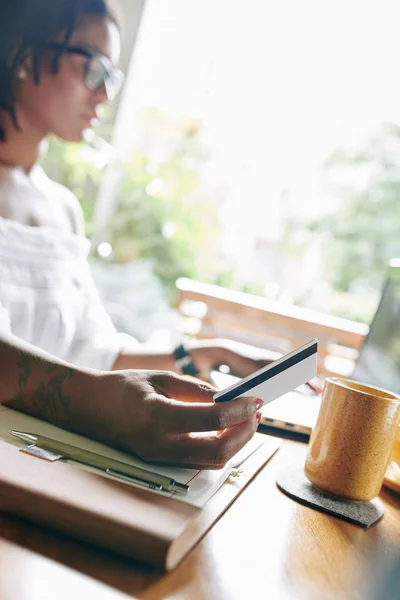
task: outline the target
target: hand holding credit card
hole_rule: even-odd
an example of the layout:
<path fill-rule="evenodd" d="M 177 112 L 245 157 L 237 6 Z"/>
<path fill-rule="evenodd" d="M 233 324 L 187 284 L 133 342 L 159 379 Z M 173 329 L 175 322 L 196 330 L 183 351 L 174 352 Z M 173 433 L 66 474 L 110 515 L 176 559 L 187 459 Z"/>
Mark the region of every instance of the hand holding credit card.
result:
<path fill-rule="evenodd" d="M 317 340 L 311 340 L 310 342 L 273 362 L 247 377 L 242 379 L 225 389 L 214 394 L 214 402 L 223 402 L 232 400 L 241 396 L 252 396 L 261 398 L 265 405 L 314 378 L 317 370 L 317 353 L 318 345 Z"/>

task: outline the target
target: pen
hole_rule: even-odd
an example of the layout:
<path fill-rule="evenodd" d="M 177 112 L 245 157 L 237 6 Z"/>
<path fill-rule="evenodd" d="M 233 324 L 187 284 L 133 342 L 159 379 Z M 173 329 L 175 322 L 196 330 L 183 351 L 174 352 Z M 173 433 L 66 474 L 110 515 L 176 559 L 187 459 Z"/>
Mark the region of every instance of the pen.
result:
<path fill-rule="evenodd" d="M 178 492 L 186 494 L 190 488 L 186 484 L 182 484 L 167 476 L 162 475 L 113 459 L 55 440 L 30 433 L 11 431 L 11 434 L 19 439 L 37 447 L 60 455 L 65 458 L 70 459 L 88 466 L 100 469 L 107 472 L 111 471 L 117 478 L 123 476 L 147 487 L 155 489 L 161 489 L 168 492 Z"/>
<path fill-rule="evenodd" d="M 125 482 L 132 483 L 151 489 L 158 491 L 167 491 L 161 485 L 128 476 L 122 474 L 116 471 L 110 469 L 106 469 L 106 473 L 111 476 Z"/>

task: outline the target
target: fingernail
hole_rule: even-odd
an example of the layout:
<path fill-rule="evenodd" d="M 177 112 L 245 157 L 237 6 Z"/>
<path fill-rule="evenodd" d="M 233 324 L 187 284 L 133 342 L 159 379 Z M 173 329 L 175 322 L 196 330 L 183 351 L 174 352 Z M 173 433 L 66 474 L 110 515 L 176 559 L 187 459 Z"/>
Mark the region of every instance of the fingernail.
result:
<path fill-rule="evenodd" d="M 262 416 L 261 412 L 257 412 L 256 415 L 256 419 L 258 423 L 259 424 L 260 424 Z"/>
<path fill-rule="evenodd" d="M 259 409 L 263 406 L 264 406 L 264 401 L 261 399 L 257 399 L 256 404 L 257 411 Z"/>

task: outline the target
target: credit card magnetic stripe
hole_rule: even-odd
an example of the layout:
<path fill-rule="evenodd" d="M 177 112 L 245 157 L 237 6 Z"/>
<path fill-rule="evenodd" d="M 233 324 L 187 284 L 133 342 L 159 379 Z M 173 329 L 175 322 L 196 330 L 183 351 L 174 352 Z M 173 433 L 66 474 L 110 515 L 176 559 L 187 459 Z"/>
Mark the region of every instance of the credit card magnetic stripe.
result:
<path fill-rule="evenodd" d="M 277 364 L 273 364 L 262 369 L 259 373 L 231 386 L 233 389 L 222 390 L 214 395 L 215 402 L 225 402 L 240 397 L 257 386 L 279 375 L 294 366 L 300 363 L 310 357 L 317 354 L 318 344 L 315 340 L 311 345 L 307 345 L 305 348 L 291 354 L 286 358 L 278 359 Z M 315 377 L 315 372 L 310 378 Z"/>

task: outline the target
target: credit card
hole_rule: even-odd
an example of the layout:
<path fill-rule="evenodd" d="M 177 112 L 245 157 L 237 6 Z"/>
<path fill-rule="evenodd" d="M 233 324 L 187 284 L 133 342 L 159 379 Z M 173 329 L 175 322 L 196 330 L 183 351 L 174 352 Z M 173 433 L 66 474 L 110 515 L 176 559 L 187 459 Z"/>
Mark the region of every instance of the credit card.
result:
<path fill-rule="evenodd" d="M 263 399 L 265 405 L 285 394 L 306 383 L 315 377 L 317 372 L 317 360 L 318 342 L 314 339 L 303 346 L 291 352 L 266 366 L 247 377 L 242 379 L 225 389 L 214 394 L 214 402 L 226 402 L 242 396 L 251 396 Z"/>

